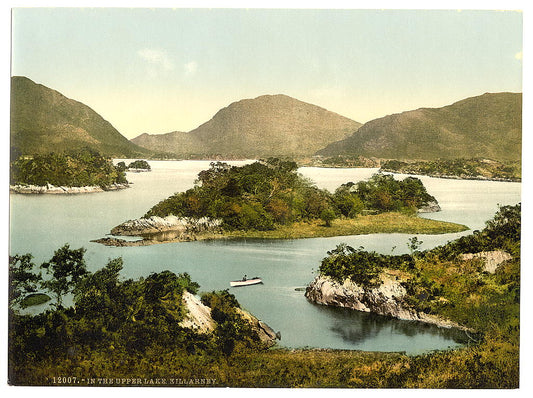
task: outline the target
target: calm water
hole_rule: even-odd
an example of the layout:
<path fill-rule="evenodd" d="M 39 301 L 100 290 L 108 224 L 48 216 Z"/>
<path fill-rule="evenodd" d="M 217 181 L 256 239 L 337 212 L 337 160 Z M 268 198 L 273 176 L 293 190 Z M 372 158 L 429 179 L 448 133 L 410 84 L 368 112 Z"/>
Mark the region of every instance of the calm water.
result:
<path fill-rule="evenodd" d="M 198 172 L 209 166 L 209 161 L 187 161 L 177 162 L 151 161 L 152 173 L 128 173 L 128 178 L 133 184 L 132 188 L 121 191 L 69 196 L 35 195 L 11 195 L 11 254 L 32 252 L 37 263 L 48 260 L 56 249 L 66 243 L 75 248 L 84 246 L 87 250 L 86 257 L 89 269 L 94 271 L 104 266 L 108 259 L 122 256 L 125 264 L 122 274 L 126 278 L 136 278 L 167 269 L 177 273 L 188 272 L 204 292 L 229 288 L 229 281 L 244 276 L 261 276 L 265 284 L 248 287 L 231 289 L 243 306 L 282 334 L 281 345 L 289 347 L 313 347 L 387 351 L 403 351 L 414 353 L 457 346 L 461 336 L 444 329 L 342 309 L 320 306 L 309 303 L 297 288 L 306 286 L 314 277 L 321 260 L 329 250 L 342 242 L 389 254 L 393 248 L 395 254 L 407 252 L 407 239 L 413 235 L 399 234 L 384 234 L 297 240 L 244 240 L 172 243 L 140 247 L 114 248 L 88 242 L 109 233 L 112 227 L 126 220 L 142 216 L 152 205 L 174 193 L 191 187 Z M 486 221 L 492 217 L 499 204 L 514 204 L 520 201 L 520 183 L 449 180 L 421 177 L 430 194 L 437 198 L 443 211 L 425 217 L 462 223 L 473 229 L 481 229 Z M 342 183 L 369 178 L 377 169 L 338 169 L 302 168 L 299 172 L 315 181 L 319 187 L 333 190 Z M 430 248 L 471 232 L 435 236 L 418 235 L 423 242 L 422 249 Z M 247 162 L 230 162 L 237 165 Z"/>

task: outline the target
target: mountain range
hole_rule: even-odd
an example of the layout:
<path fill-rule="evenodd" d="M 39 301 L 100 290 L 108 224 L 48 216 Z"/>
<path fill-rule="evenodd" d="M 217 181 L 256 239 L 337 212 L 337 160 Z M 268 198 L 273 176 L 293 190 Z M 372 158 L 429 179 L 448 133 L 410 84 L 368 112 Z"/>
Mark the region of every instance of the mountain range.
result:
<path fill-rule="evenodd" d="M 90 147 L 107 156 L 133 158 L 163 157 L 172 158 L 257 158 L 274 156 L 299 158 L 319 155 L 328 157 L 342 155 L 407 160 L 423 160 L 469 158 L 487 158 L 500 161 L 521 161 L 521 145 L 522 93 L 489 93 L 465 99 L 441 108 L 424 108 L 386 116 L 362 124 L 317 106 L 283 95 L 267 95 L 235 102 L 217 112 L 210 120 L 189 132 L 176 131 L 157 135 L 143 134 L 129 141 L 91 108 L 60 93 L 24 77 L 16 76 L 11 78 L 11 147 L 23 154 L 54 152 Z"/>
<path fill-rule="evenodd" d="M 180 157 L 194 157 L 201 158 L 219 156 L 232 158 L 239 157 L 255 158 L 273 156 L 282 156 L 293 157 L 310 156 L 330 143 L 346 138 L 359 128 L 361 124 L 320 107 L 300 101 L 285 95 L 266 95 L 251 99 L 246 99 L 233 103 L 217 112 L 212 119 L 190 132 L 174 132 L 158 135 L 143 134 L 131 140 L 136 144 L 154 151 L 164 151 L 173 153 Z"/>
<path fill-rule="evenodd" d="M 348 155 L 358 155 L 388 159 L 423 160 L 467 158 L 486 158 L 502 161 L 519 161 L 521 157 L 521 145 L 522 93 L 486 93 L 480 96 L 468 98 L 440 108 L 423 108 L 387 116 L 367 122 L 349 137 L 329 145 L 316 153 L 325 156 Z"/>
<path fill-rule="evenodd" d="M 87 147 L 96 150 L 105 155 L 119 157 L 144 157 L 149 155 L 150 151 L 134 144 L 121 134 L 107 121 L 89 107 L 41 84 L 37 84 L 28 78 L 14 75 L 11 79 L 11 147 L 21 154 L 32 154 L 75 150 Z"/>

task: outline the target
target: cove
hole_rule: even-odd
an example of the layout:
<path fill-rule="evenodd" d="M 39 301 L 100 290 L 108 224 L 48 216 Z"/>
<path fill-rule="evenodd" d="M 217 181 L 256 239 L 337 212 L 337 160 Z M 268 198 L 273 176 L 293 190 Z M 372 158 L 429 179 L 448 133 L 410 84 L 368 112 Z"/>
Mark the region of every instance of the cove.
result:
<path fill-rule="evenodd" d="M 241 288 L 231 288 L 241 305 L 283 335 L 279 345 L 294 348 L 309 347 L 385 351 L 403 351 L 412 354 L 458 346 L 465 340 L 454 331 L 352 311 L 315 305 L 308 302 L 301 291 L 295 289 L 306 286 L 315 276 L 321 259 L 338 244 L 344 242 L 352 246 L 385 253 L 406 253 L 409 234 L 381 234 L 295 240 L 268 240 L 250 239 L 172 243 L 138 247 L 106 247 L 89 241 L 105 235 L 116 225 L 126 220 L 140 217 L 154 204 L 174 193 L 191 187 L 198 172 L 210 166 L 208 161 L 150 161 L 152 173 L 128 173 L 128 180 L 134 184 L 127 190 L 81 195 L 50 196 L 11 194 L 10 254 L 33 253 L 36 264 L 48 260 L 56 249 L 68 242 L 72 248 L 85 247 L 88 269 L 94 271 L 104 266 L 108 259 L 122 256 L 124 260 L 123 278 L 136 278 L 167 269 L 177 273 L 188 272 L 201 286 L 202 291 L 229 289 L 229 281 L 241 278 L 244 274 L 261 276 L 265 284 Z M 449 180 L 420 176 L 430 195 L 435 196 L 442 208 L 442 212 L 423 215 L 424 217 L 464 224 L 473 230 L 481 228 L 496 212 L 498 205 L 514 204 L 520 201 L 520 183 Z M 342 183 L 369 178 L 378 169 L 337 169 L 301 168 L 299 172 L 315 181 L 319 187 L 333 190 Z M 432 235 L 417 235 L 424 242 L 421 249 L 428 249 L 473 231 L 466 231 L 458 234 Z M 236 165 L 244 162 L 229 162 Z"/>

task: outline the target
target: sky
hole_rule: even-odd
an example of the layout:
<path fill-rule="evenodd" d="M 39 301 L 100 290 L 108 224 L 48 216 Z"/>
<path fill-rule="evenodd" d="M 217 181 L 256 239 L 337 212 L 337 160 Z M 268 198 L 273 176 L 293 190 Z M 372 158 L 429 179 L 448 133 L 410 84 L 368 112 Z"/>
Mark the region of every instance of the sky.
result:
<path fill-rule="evenodd" d="M 425 107 L 438 107 L 487 92 L 522 92 L 522 13 L 517 11 L 313 9 L 198 9 L 96 8 L 15 8 L 12 13 L 12 50 L 11 75 L 27 77 L 91 107 L 129 139 L 143 133 L 152 134 L 191 130 L 212 118 L 217 111 L 235 101 L 267 94 L 284 94 L 322 107 L 362 123 L 389 114 Z"/>

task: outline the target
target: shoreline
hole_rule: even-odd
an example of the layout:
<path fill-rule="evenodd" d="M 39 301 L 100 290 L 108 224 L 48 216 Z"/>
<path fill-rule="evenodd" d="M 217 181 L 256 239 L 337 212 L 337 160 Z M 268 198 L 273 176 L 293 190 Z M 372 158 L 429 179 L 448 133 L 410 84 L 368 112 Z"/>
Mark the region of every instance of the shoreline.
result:
<path fill-rule="evenodd" d="M 287 226 L 281 226 L 276 229 L 265 231 L 249 230 L 223 231 L 218 224 L 213 223 L 213 227 L 198 228 L 197 224 L 194 228 L 185 226 L 179 218 L 171 216 L 167 218 L 145 219 L 130 220 L 112 229 L 111 233 L 105 237 L 90 241 L 108 246 L 123 247 L 144 246 L 154 244 L 184 242 L 221 239 L 301 239 L 374 234 L 379 233 L 436 234 L 454 233 L 469 230 L 466 226 L 459 224 L 422 218 L 398 213 L 382 213 L 382 214 L 358 216 L 357 218 L 334 220 L 331 227 L 327 227 L 319 220 L 308 222 L 296 222 Z M 125 240 L 116 236 L 138 236 L 139 240 Z M 141 224 L 144 228 L 138 228 Z"/>
<path fill-rule="evenodd" d="M 49 184 L 45 186 L 31 185 L 10 185 L 10 193 L 21 194 L 80 194 L 104 192 L 125 189 L 130 188 L 130 183 L 120 184 L 116 183 L 104 188 L 100 186 L 86 186 L 78 187 L 56 186 Z"/>

